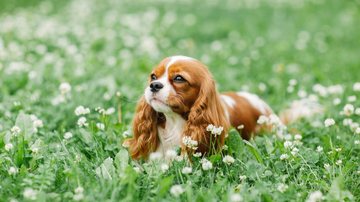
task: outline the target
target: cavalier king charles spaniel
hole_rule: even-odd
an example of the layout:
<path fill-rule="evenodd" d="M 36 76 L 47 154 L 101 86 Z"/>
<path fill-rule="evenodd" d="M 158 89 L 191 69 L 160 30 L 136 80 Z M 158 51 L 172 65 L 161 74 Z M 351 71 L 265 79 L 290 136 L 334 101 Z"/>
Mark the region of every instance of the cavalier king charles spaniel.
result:
<path fill-rule="evenodd" d="M 220 94 L 217 90 L 213 77 L 206 66 L 196 59 L 184 56 L 173 56 L 164 59 L 154 68 L 149 77 L 149 81 L 144 94 L 138 103 L 135 116 L 133 122 L 133 137 L 125 141 L 124 145 L 128 146 L 132 159 L 138 159 L 142 158 L 147 159 L 150 153 L 155 152 L 160 152 L 165 155 L 167 151 L 180 147 L 182 152 L 201 152 L 202 155 L 210 154 L 213 147 L 217 152 L 223 146 L 225 137 L 228 131 L 231 126 L 237 129 L 243 139 L 248 140 L 260 129 L 257 121 L 261 115 L 267 116 L 271 116 L 273 113 L 270 107 L 256 95 L 245 92 L 229 92 Z M 191 150 L 184 144 L 184 140 L 188 140 L 188 143 L 193 144 Z M 217 130 L 213 136 L 213 129 Z"/>

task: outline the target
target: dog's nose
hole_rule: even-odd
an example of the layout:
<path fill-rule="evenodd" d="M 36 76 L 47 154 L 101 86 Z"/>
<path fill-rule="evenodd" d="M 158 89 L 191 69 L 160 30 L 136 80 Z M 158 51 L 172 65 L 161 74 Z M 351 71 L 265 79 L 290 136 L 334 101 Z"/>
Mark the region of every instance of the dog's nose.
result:
<path fill-rule="evenodd" d="M 150 87 L 151 91 L 155 93 L 156 92 L 157 92 L 164 87 L 162 83 L 158 82 L 152 82 L 150 85 Z"/>

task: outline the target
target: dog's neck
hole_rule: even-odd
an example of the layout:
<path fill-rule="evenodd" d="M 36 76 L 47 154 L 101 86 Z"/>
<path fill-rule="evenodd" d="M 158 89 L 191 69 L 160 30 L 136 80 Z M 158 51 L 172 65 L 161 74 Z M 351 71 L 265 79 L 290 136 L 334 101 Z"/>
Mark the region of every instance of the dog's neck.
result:
<path fill-rule="evenodd" d="M 165 155 L 167 151 L 167 150 L 176 149 L 176 148 L 181 146 L 181 143 L 182 135 L 186 122 L 186 120 L 180 115 L 176 113 L 166 113 L 165 115 L 164 113 L 165 121 L 164 127 L 158 126 L 158 134 L 160 141 L 159 148 L 158 146 L 157 152 L 161 152 Z"/>

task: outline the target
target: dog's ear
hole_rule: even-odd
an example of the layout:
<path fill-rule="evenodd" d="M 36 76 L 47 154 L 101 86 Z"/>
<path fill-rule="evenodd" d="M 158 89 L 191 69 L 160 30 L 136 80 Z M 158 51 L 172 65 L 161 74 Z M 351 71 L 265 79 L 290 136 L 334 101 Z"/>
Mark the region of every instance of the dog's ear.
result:
<path fill-rule="evenodd" d="M 133 159 L 148 158 L 149 154 L 155 151 L 158 146 L 159 142 L 159 138 L 157 132 L 158 117 L 158 113 L 146 102 L 144 97 L 142 97 L 139 102 L 137 106 L 136 113 L 133 122 L 133 137 L 128 140 L 124 144 L 129 147 L 130 154 Z"/>
<path fill-rule="evenodd" d="M 212 152 L 217 151 L 223 146 L 224 142 L 225 134 L 227 133 L 229 126 L 222 103 L 221 104 L 220 96 L 216 89 L 215 82 L 212 78 L 211 74 L 207 70 L 207 75 L 205 75 L 206 80 L 205 78 L 201 83 L 199 94 L 195 102 L 190 110 L 187 123 L 184 132 L 184 136 L 190 136 L 194 140 L 198 141 L 198 147 L 197 152 L 201 152 L 203 154 L 209 154 Z M 207 131 L 207 127 L 211 124 L 215 126 L 224 128 L 221 134 L 217 136 L 211 134 L 211 132 Z M 192 151 L 187 148 L 188 153 Z"/>

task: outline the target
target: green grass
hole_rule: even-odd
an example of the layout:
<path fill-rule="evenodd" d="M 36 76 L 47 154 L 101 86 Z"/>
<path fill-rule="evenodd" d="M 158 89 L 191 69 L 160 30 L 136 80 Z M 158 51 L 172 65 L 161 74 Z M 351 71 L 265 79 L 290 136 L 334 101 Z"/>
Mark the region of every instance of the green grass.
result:
<path fill-rule="evenodd" d="M 163 1 L 94 1 L 16 1 L 12 3 L 1 1 L 0 20 L 0 201 L 29 201 L 33 198 L 38 201 L 66 201 L 80 199 L 87 201 L 229 201 L 239 194 L 246 201 L 305 201 L 313 191 L 321 191 L 326 201 L 360 201 L 360 145 L 355 142 L 360 140 L 360 136 L 343 123 L 344 118 L 351 118 L 354 123 L 359 123 L 360 116 L 354 114 L 349 117 L 338 114 L 348 102 L 348 96 L 358 96 L 353 106 L 359 108 L 360 93 L 353 90 L 353 84 L 360 81 L 360 1 L 314 0 L 290 1 L 261 0 Z M 287 107 L 292 100 L 299 99 L 298 92 L 305 91 L 309 95 L 316 95 L 326 111 L 310 120 L 302 120 L 290 126 L 303 136 L 301 140 L 291 140 L 300 151 L 295 157 L 284 145 L 284 140 L 277 138 L 272 134 L 265 134 L 245 144 L 232 130 L 227 141 L 228 150 L 208 158 L 214 165 L 208 172 L 203 170 L 199 161 L 194 161 L 192 174 L 181 174 L 182 167 L 190 165 L 184 161 L 173 163 L 167 171 L 161 172 L 161 162 L 140 163 L 130 160 L 126 151 L 121 145 L 123 139 L 131 130 L 131 122 L 137 100 L 142 95 L 148 75 L 153 67 L 166 56 L 179 54 L 191 56 L 199 59 L 208 65 L 216 80 L 220 91 L 247 89 L 260 95 L 278 112 Z M 344 92 L 320 96 L 312 90 L 315 83 L 327 86 L 339 84 Z M 91 112 L 85 116 L 89 125 L 81 128 L 77 124 L 79 117 L 74 114 L 74 109 L 80 105 L 90 108 Z M 43 126 L 34 131 L 30 114 L 36 115 L 43 122 Z M 181 185 L 185 192 L 178 197 L 173 196 L 169 189 L 174 185 Z M 227 165 L 221 161 L 224 153 L 235 157 L 235 163 Z M 71 91 L 62 95 L 58 87 L 64 82 L 71 84 Z M 113 107 L 115 112 L 106 116 L 96 111 L 97 106 L 106 109 Z M 334 118 L 337 124 L 328 128 L 324 127 L 325 118 Z M 287 90 L 291 79 L 297 80 L 293 93 Z M 22 131 L 16 137 L 11 130 L 16 124 Z M 97 128 L 96 123 L 104 123 L 105 129 L 101 130 Z M 64 140 L 65 132 L 71 132 L 73 137 Z M 288 160 L 280 160 L 281 154 L 289 154 Z M 335 98 L 342 99 L 339 105 L 332 104 Z M 13 149 L 5 148 L 7 143 L 13 144 Z M 322 152 L 316 152 L 318 146 L 324 147 Z M 259 89 L 260 83 L 265 84 L 266 89 Z M 141 167 L 141 172 L 137 172 L 135 167 Z"/>

